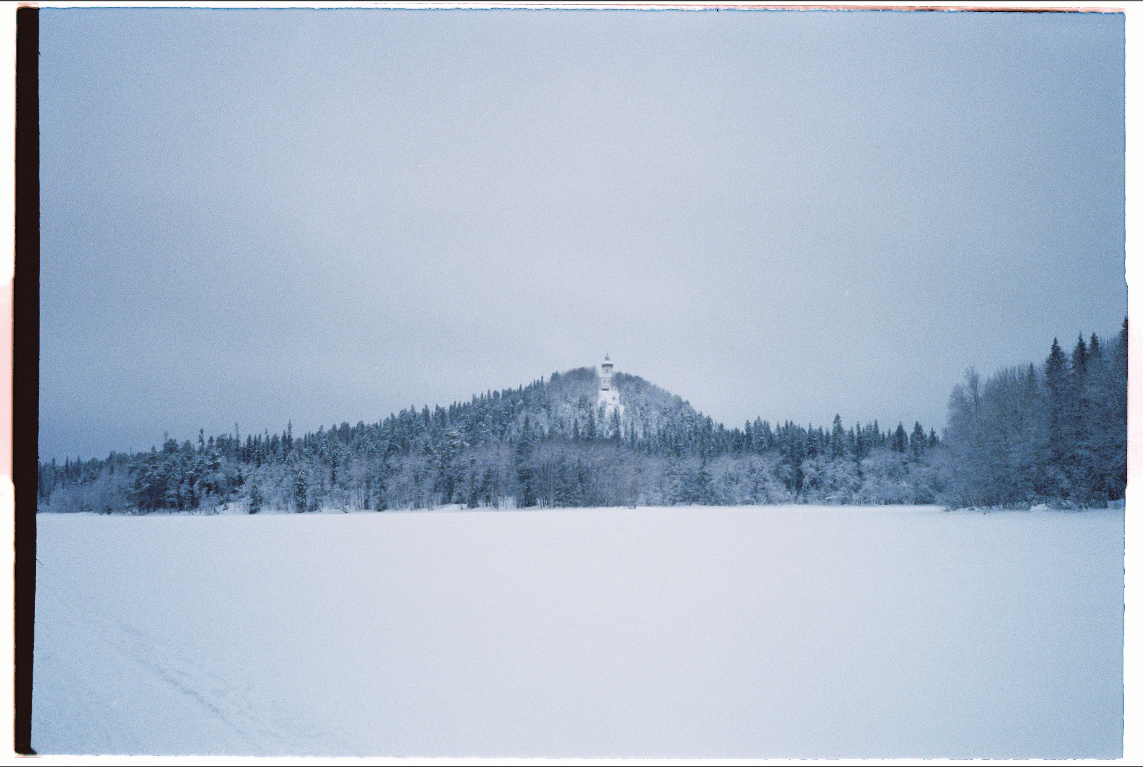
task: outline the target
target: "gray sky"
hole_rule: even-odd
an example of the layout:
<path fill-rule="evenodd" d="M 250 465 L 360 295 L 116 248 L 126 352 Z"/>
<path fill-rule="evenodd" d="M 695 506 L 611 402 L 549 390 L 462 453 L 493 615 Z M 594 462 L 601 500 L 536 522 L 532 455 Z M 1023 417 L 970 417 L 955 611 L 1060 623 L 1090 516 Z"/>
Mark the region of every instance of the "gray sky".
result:
<path fill-rule="evenodd" d="M 1122 15 L 853 12 L 414 11 L 196 10 L 127 8 L 41 10 L 41 458 L 92 457 L 207 432 L 281 430 L 291 418 L 296 433 L 343 421 L 375 421 L 405 407 L 448 403 L 613 357 L 619 370 L 645 377 L 731 427 L 755 417 L 809 423 L 872 421 L 944 427 L 948 393 L 969 365 L 984 372 L 1045 357 L 1053 335 L 1070 350 L 1078 333 L 1114 334 L 1127 311 L 1124 272 L 1124 24 Z"/>

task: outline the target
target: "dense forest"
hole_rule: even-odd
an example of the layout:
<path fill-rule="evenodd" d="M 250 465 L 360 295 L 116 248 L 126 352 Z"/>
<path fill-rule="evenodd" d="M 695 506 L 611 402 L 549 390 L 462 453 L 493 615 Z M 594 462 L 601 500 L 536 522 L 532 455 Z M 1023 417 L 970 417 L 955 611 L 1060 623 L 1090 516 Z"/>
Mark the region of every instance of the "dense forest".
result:
<path fill-rule="evenodd" d="M 1068 507 L 1106 506 L 1107 502 L 1123 499 L 1127 482 L 1127 385 L 1128 369 L 1127 320 L 1116 338 L 1106 345 L 1094 334 L 1086 342 L 1081 335 L 1069 356 L 1054 339 L 1045 363 L 1001 370 L 983 382 L 973 369 L 952 392 L 945 441 L 944 503 L 951 506 L 1015 506 L 1037 501 Z"/>
<path fill-rule="evenodd" d="M 1126 482 L 1127 321 L 1117 337 L 1106 345 L 1095 336 L 1079 340 L 1069 358 L 1054 341 L 1045 363 L 1000 371 L 983 383 L 973 370 L 953 389 L 944 438 L 918 424 L 883 431 L 877 423 L 846 426 L 838 415 L 829 426 L 772 425 L 760 418 L 729 430 L 686 402 L 634 375 L 614 374 L 622 408 L 609 410 L 598 402 L 599 379 L 594 369 L 580 368 L 513 389 L 490 391 L 446 408 L 411 407 L 374 424 L 340 425 L 295 437 L 290 424 L 283 433 L 199 435 L 196 442 L 167 439 L 162 446 L 132 455 L 113 452 L 105 459 L 39 463 L 38 501 L 42 511 L 122 512 L 243 510 L 249 513 L 413 509 L 461 504 L 468 508 L 807 503 L 850 504 L 943 504 L 950 507 L 1104 506 L 1123 497 Z"/>

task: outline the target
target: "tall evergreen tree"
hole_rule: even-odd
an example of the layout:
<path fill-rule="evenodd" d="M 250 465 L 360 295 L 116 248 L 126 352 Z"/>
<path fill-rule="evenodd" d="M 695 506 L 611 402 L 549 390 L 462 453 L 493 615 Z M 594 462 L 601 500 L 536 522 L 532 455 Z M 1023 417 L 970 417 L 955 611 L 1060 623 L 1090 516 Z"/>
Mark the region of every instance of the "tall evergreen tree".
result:
<path fill-rule="evenodd" d="M 299 513 L 305 512 L 308 507 L 308 496 L 309 484 L 307 471 L 303 468 L 300 468 L 296 475 L 293 487 L 293 499 L 295 511 Z"/>
<path fill-rule="evenodd" d="M 514 454 L 514 464 L 517 480 L 520 490 L 520 506 L 529 507 L 536 505 L 536 481 L 532 458 L 534 447 L 534 441 L 530 426 L 529 417 L 525 416 L 523 427 L 515 445 Z"/>
<path fill-rule="evenodd" d="M 894 433 L 892 441 L 892 449 L 899 453 L 905 453 L 908 445 L 908 437 L 902 423 L 899 424 Z"/>
<path fill-rule="evenodd" d="M 1108 451 L 1112 461 L 1108 475 L 1109 495 L 1115 499 L 1123 498 L 1127 482 L 1128 345 L 1128 322 L 1125 317 L 1120 331 L 1108 356 L 1108 397 L 1105 414 L 1105 421 L 1110 443 Z"/>
<path fill-rule="evenodd" d="M 261 489 L 257 483 L 252 483 L 249 494 L 249 498 L 248 513 L 255 514 L 261 511 L 264 500 Z"/>
<path fill-rule="evenodd" d="M 1067 450 L 1064 457 L 1066 473 L 1070 481 L 1069 496 L 1080 503 L 1088 503 L 1092 493 L 1093 480 L 1092 471 L 1094 462 L 1085 424 L 1086 416 L 1089 410 L 1087 384 L 1088 353 L 1085 341 L 1081 334 L 1071 356 L 1065 409 Z"/>
<path fill-rule="evenodd" d="M 845 433 L 840 416 L 840 414 L 835 414 L 831 431 L 829 455 L 833 458 L 840 458 L 846 455 L 846 438 Z"/>
<path fill-rule="evenodd" d="M 1040 488 L 1043 494 L 1050 497 L 1060 497 L 1068 488 L 1069 484 L 1064 471 L 1066 456 L 1072 451 L 1068 436 L 1067 420 L 1069 391 L 1067 358 L 1058 344 L 1058 339 L 1053 339 L 1049 355 L 1045 363 L 1044 382 L 1046 389 L 1046 448 L 1044 485 Z"/>
<path fill-rule="evenodd" d="M 910 452 L 913 460 L 918 461 L 927 449 L 927 438 L 923 428 L 918 420 L 915 424 L 909 442 Z"/>
<path fill-rule="evenodd" d="M 468 446 L 464 441 L 459 430 L 454 428 L 448 428 L 442 436 L 439 460 L 438 474 L 436 486 L 442 497 L 444 503 L 451 503 L 455 500 L 463 500 L 457 496 L 461 485 L 464 467 L 460 460 L 460 456 Z"/>

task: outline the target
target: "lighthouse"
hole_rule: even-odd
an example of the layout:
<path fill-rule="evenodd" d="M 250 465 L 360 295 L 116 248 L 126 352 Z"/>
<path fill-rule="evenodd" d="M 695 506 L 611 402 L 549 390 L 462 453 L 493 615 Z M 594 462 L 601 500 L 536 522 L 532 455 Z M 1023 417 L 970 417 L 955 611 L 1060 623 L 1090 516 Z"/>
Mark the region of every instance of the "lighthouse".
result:
<path fill-rule="evenodd" d="M 613 384 L 612 378 L 614 365 L 609 356 L 605 354 L 605 358 L 601 365 L 600 384 L 598 395 L 598 403 L 605 411 L 606 415 L 610 415 L 613 410 L 618 410 L 622 415 L 622 407 L 619 400 L 619 393 Z"/>
<path fill-rule="evenodd" d="M 611 390 L 611 381 L 613 370 L 613 364 L 610 360 L 609 355 L 605 355 L 605 359 L 601 366 L 601 381 L 600 388 L 601 392 L 605 392 Z"/>

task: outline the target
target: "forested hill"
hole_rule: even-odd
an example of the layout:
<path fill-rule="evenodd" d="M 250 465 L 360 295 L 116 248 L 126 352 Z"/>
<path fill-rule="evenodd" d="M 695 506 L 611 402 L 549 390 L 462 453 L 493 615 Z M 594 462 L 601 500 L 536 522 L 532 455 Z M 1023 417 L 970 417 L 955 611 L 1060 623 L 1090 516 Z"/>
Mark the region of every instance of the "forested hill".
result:
<path fill-rule="evenodd" d="M 243 503 L 257 510 L 425 508 L 450 503 L 484 506 L 503 504 L 561 506 L 696 502 L 725 503 L 790 501 L 800 497 L 821 498 L 837 488 L 817 478 L 810 458 L 846 455 L 859 462 L 875 450 L 889 450 L 916 461 L 939 440 L 916 423 L 911 431 L 882 432 L 876 423 L 844 429 L 838 417 L 830 429 L 785 424 L 775 427 L 760 419 L 731 430 L 696 411 L 689 403 L 634 375 L 615 373 L 612 384 L 619 390 L 622 413 L 598 405 L 599 378 L 594 368 L 579 368 L 513 389 L 489 391 L 446 407 L 412 406 L 375 424 L 339 425 L 296 437 L 289 424 L 283 433 L 198 435 L 197 443 L 168 439 L 162 447 L 131 455 L 113 452 L 105 459 L 40 464 L 39 501 L 50 510 L 196 510 Z M 859 484 L 854 476 L 840 493 L 848 498 Z M 894 491 L 892 500 L 917 500 L 913 494 Z M 932 500 L 930 488 L 918 500 Z"/>
<path fill-rule="evenodd" d="M 636 376 L 617 372 L 612 378 L 622 408 L 609 411 L 598 402 L 599 378 L 593 368 L 579 368 L 513 389 L 490 391 L 449 407 L 411 407 L 374 424 L 340 425 L 295 437 L 289 424 L 283 433 L 199 435 L 196 443 L 168 439 L 161 447 L 131 455 L 113 452 L 105 459 L 40 463 L 38 497 L 41 510 L 120 512 L 241 510 L 251 512 L 430 508 L 448 504 L 476 507 L 787 503 L 943 503 L 950 506 L 1100 506 L 1125 497 L 1127 437 L 1127 321 L 1110 343 L 1080 337 L 1069 357 L 1055 341 L 1045 362 L 999 371 L 983 382 L 973 370 L 953 389 L 944 439 L 916 424 L 883 432 L 877 424 L 846 426 L 838 415 L 830 426 L 773 425 L 760 419 L 729 429 L 696 411 L 689 403 Z"/>

